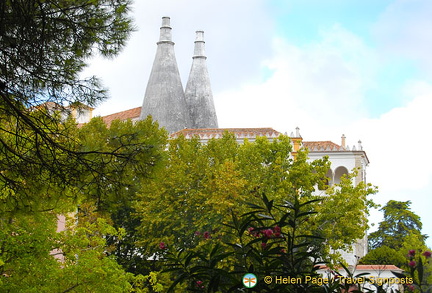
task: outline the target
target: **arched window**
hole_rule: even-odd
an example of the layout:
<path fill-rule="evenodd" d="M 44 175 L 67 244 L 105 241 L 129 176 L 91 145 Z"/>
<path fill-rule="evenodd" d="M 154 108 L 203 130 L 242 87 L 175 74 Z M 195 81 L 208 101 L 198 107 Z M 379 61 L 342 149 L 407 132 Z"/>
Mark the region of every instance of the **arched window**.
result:
<path fill-rule="evenodd" d="M 339 184 L 341 181 L 341 177 L 346 174 L 348 174 L 348 171 L 346 167 L 342 166 L 341 166 L 337 168 L 336 169 L 334 175 L 334 182 L 335 184 Z"/>
<path fill-rule="evenodd" d="M 333 171 L 330 169 L 329 168 L 326 174 L 327 181 L 327 185 L 329 186 L 332 186 L 333 184 Z"/>

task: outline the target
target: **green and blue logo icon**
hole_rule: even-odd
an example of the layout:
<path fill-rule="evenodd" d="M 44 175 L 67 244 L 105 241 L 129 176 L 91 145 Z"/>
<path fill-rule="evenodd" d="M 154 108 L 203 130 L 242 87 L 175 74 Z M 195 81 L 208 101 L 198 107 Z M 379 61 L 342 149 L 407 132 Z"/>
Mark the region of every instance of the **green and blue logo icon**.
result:
<path fill-rule="evenodd" d="M 257 284 L 257 278 L 254 274 L 250 273 L 244 275 L 242 280 L 243 284 L 246 288 L 252 288 L 256 286 Z"/>

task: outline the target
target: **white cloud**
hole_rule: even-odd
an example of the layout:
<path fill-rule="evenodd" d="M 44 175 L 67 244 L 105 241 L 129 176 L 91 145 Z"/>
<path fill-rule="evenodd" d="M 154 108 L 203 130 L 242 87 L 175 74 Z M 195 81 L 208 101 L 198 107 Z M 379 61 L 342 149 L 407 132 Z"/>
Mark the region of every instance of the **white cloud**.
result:
<path fill-rule="evenodd" d="M 420 216 L 424 225 L 422 233 L 432 235 L 432 227 L 425 224 L 432 220 L 430 212 L 430 192 L 432 188 L 432 158 L 429 154 L 429 147 L 432 143 L 432 137 L 429 133 L 429 128 L 432 123 L 432 116 L 429 111 L 432 107 L 432 84 L 422 81 L 411 81 L 405 84 L 402 94 L 407 96 L 409 102 L 404 106 L 395 108 L 376 119 L 364 119 L 356 121 L 349 127 L 352 136 L 362 137 L 364 148 L 371 162 L 368 172 L 368 181 L 379 187 L 379 193 L 373 198 L 378 204 L 385 205 L 389 200 L 412 201 L 411 209 Z M 382 213 L 373 212 L 369 220 L 376 223 L 382 220 Z M 432 245 L 430 237 L 427 245 Z"/>
<path fill-rule="evenodd" d="M 364 107 L 365 91 L 374 85 L 374 77 L 379 65 L 376 59 L 376 53 L 364 44 L 360 38 L 337 25 L 322 34 L 322 39 L 305 47 L 298 47 L 282 39 L 274 39 L 274 57 L 263 63 L 274 73 L 261 83 L 245 84 L 241 89 L 218 94 L 216 98 L 219 118 L 222 127 L 264 127 L 268 126 L 289 134 L 298 125 L 305 140 L 331 140 L 338 143 L 342 133 L 346 134 L 349 145 L 356 145 L 360 138 L 371 162 L 368 172 L 368 181 L 379 186 L 380 191 L 374 200 L 384 205 L 390 198 L 403 201 L 411 200 L 413 210 L 421 216 L 424 223 L 430 222 L 430 214 L 422 204 L 432 189 L 432 156 L 428 156 L 428 148 L 432 143 L 432 137 L 428 133 L 428 126 L 432 124 L 432 116 L 429 111 L 432 107 L 432 83 L 413 80 L 397 86 L 402 88 L 400 95 L 404 97 L 405 105 L 391 110 L 375 119 L 369 119 L 367 111 Z M 381 221 L 380 214 L 376 212 L 372 218 L 373 222 Z M 425 226 L 424 233 L 432 235 L 431 229 Z"/>
<path fill-rule="evenodd" d="M 420 190 L 432 184 L 432 168 L 432 157 L 427 155 L 427 149 L 432 143 L 432 138 L 429 134 L 429 125 L 432 125 L 432 116 L 429 111 L 432 107 L 432 85 L 425 82 L 415 81 L 406 84 L 404 91 L 406 95 L 411 95 L 411 101 L 403 107 L 395 108 L 376 119 L 370 120 L 360 120 L 352 127 L 354 132 L 361 132 L 364 138 L 366 150 L 372 165 L 368 177 L 385 192 L 392 192 L 400 189 L 407 191 L 407 198 L 410 190 Z"/>
<path fill-rule="evenodd" d="M 300 126 L 302 131 L 315 139 L 327 139 L 332 134 L 329 128 L 337 129 L 337 138 L 341 135 L 349 122 L 367 115 L 366 110 L 362 104 L 363 94 L 370 86 L 373 74 L 374 66 L 367 66 L 373 62 L 374 55 L 357 36 L 337 25 L 322 33 L 322 39 L 303 47 L 298 47 L 280 38 L 275 38 L 273 42 L 274 57 L 262 63 L 273 73 L 264 82 L 244 85 L 242 89 L 218 94 L 216 98 L 219 120 L 222 125 L 233 127 L 244 126 L 272 126 L 278 130 L 291 132 L 296 126 Z"/>
<path fill-rule="evenodd" d="M 426 0 L 398 0 L 390 4 L 380 17 L 374 28 L 374 32 L 377 43 L 383 48 L 383 57 L 398 57 L 402 56 L 417 61 L 418 65 L 432 76 L 432 36 L 431 32 L 432 28 L 432 1 Z"/>

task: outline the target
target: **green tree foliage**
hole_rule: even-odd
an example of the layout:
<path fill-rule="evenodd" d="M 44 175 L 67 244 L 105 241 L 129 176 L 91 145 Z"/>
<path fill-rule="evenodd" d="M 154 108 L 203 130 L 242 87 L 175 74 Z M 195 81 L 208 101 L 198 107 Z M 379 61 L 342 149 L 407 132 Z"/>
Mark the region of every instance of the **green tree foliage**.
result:
<path fill-rule="evenodd" d="M 67 196 L 56 199 L 55 203 L 44 199 L 60 189 L 49 185 L 38 191 L 37 177 L 23 177 L 31 192 L 40 195 L 38 204 L 42 209 L 29 212 L 4 212 L 0 218 L 0 273 L 3 277 L 0 284 L 0 292 L 127 292 L 133 283 L 137 283 L 139 278 L 125 272 L 123 268 L 124 263 L 116 261 L 116 255 L 124 262 L 132 251 L 128 246 L 134 237 L 134 226 L 128 222 L 130 214 L 124 215 L 124 209 L 131 209 L 136 191 L 141 188 L 142 180 L 151 178 L 163 158 L 166 145 L 166 132 L 158 127 L 150 118 L 136 123 L 114 121 L 109 129 L 100 118 L 96 118 L 81 128 L 76 128 L 74 123 L 70 127 L 74 145 L 77 151 L 87 152 L 87 166 L 93 167 L 84 169 L 76 166 L 80 173 L 75 185 L 64 189 Z M 67 229 L 60 233 L 56 232 L 58 214 L 68 215 Z M 111 154 L 116 152 L 127 154 L 113 159 Z M 51 187 L 55 190 L 46 193 Z M 54 255 L 61 259 L 55 260 Z"/>
<path fill-rule="evenodd" d="M 49 253 L 55 248 L 55 241 L 58 235 L 55 235 L 56 225 L 56 215 L 46 212 L 47 213 L 17 214 L 13 216 L 0 218 L 0 237 L 1 241 L 0 252 L 0 291 L 5 292 L 42 292 L 58 270 L 59 264 Z"/>
<path fill-rule="evenodd" d="M 133 280 L 133 276 L 124 272 L 120 265 L 112 258 L 106 256 L 107 245 L 106 240 L 109 234 L 120 238 L 124 231 L 114 229 L 108 222 L 94 212 L 90 205 L 83 205 L 79 212 L 71 214 L 67 222 L 67 230 L 59 233 L 56 231 L 58 218 L 53 212 L 40 212 L 29 214 L 16 214 L 0 221 L 1 228 L 0 235 L 2 240 L 0 250 L 0 275 L 0 292 L 127 292 L 131 286 L 129 281 Z"/>
<path fill-rule="evenodd" d="M 197 139 L 188 140 L 183 137 L 169 141 L 168 156 L 165 169 L 161 169 L 161 174 L 146 184 L 141 193 L 136 208 L 140 216 L 142 224 L 140 228 L 142 239 L 140 246 L 146 247 L 150 256 L 157 249 L 159 242 L 179 243 L 186 248 L 191 248 L 195 246 L 203 239 L 210 237 L 221 237 L 220 232 L 221 225 L 232 210 L 237 211 L 244 209 L 240 203 L 249 197 L 259 197 L 260 179 L 266 177 L 271 181 L 272 171 L 278 165 L 284 164 L 288 157 L 290 146 L 288 139 L 284 138 L 271 144 L 265 139 L 259 139 L 256 144 L 239 145 L 231 134 L 226 134 L 222 139 L 212 140 L 206 145 L 201 144 Z M 278 158 L 278 162 L 270 161 L 269 155 Z M 283 152 L 272 151 L 273 147 L 282 148 Z M 253 183 L 247 184 L 249 178 Z M 253 151 L 250 146 L 256 147 Z"/>
<path fill-rule="evenodd" d="M 369 235 L 369 246 L 373 248 L 367 255 L 360 260 L 360 263 L 367 264 L 392 264 L 397 266 L 404 270 L 406 274 L 397 274 L 397 277 L 403 277 L 407 276 L 413 278 L 414 284 L 406 286 L 407 291 L 422 292 L 428 292 L 431 290 L 432 278 L 432 264 L 430 261 L 430 250 L 425 243 L 427 236 L 421 233 L 422 223 L 420 217 L 410 210 L 411 201 L 400 201 L 390 200 L 382 209 L 384 212 L 384 219 L 379 225 L 378 230 Z"/>
<path fill-rule="evenodd" d="M 421 234 L 422 224 L 419 216 L 410 210 L 411 201 L 399 201 L 391 200 L 381 209 L 384 213 L 384 219 L 379 225 L 378 230 L 369 235 L 369 246 L 372 248 L 377 248 L 382 246 L 386 246 L 398 250 L 402 247 L 406 237 L 410 235 L 415 235 L 421 238 L 423 243 L 427 236 Z"/>
<path fill-rule="evenodd" d="M 79 129 L 78 136 L 80 144 L 79 150 L 87 154 L 86 158 L 89 171 L 83 171 L 80 182 L 80 190 L 87 198 L 96 200 L 97 208 L 113 213 L 116 209 L 129 206 L 137 191 L 140 190 L 142 181 L 153 177 L 155 172 L 161 165 L 167 141 L 167 134 L 165 130 L 159 128 L 157 123 L 148 118 L 137 122 L 127 121 L 114 121 L 108 128 L 101 118 L 95 118 Z M 114 158 L 111 154 L 117 154 Z"/>
<path fill-rule="evenodd" d="M 234 211 L 225 228 L 227 232 L 233 235 L 232 240 L 222 244 L 218 239 L 207 239 L 203 245 L 194 250 L 185 250 L 176 246 L 162 245 L 157 256 L 162 261 L 164 270 L 161 274 L 168 273 L 173 275 L 172 281 L 164 288 L 169 292 L 231 292 L 244 291 L 245 287 L 242 282 L 245 275 L 252 273 L 256 276 L 249 280 L 254 286 L 247 291 L 250 292 L 376 292 L 365 287 L 368 282 L 367 273 L 355 274 L 342 265 L 350 279 L 364 278 L 365 283 L 353 285 L 349 282 L 344 282 L 339 273 L 333 272 L 324 278 L 316 271 L 323 262 L 321 248 L 324 244 L 323 239 L 314 235 L 314 230 L 304 234 L 302 227 L 309 217 L 316 214 L 314 208 L 322 199 L 311 200 L 301 203 L 302 193 L 294 192 L 280 205 L 263 195 L 260 204 L 247 204 L 247 212 L 238 216 Z M 275 281 L 282 276 L 290 278 L 286 283 Z M 387 292 L 381 288 L 378 292 Z"/>
<path fill-rule="evenodd" d="M 160 169 L 154 180 L 149 180 L 143 187 L 136 206 L 142 223 L 140 230 L 142 237 L 140 246 L 145 247 L 151 255 L 158 246 L 160 241 L 171 242 L 178 242 L 189 248 L 195 246 L 198 237 L 197 233 L 213 233 L 215 219 L 219 222 L 233 204 L 233 197 L 243 196 L 243 187 L 244 183 L 241 177 L 236 175 L 236 171 L 233 167 L 233 161 L 232 148 L 239 148 L 236 143 L 232 144 L 232 140 L 227 138 L 203 146 L 197 139 L 189 140 L 182 138 L 170 141 L 168 149 L 168 157 L 165 169 Z M 231 147 L 226 147 L 227 143 Z"/>
<path fill-rule="evenodd" d="M 361 264 L 365 264 L 386 265 L 395 265 L 399 267 L 406 264 L 406 260 L 405 255 L 400 252 L 392 248 L 386 246 L 382 246 L 369 251 L 367 255 L 362 258 L 359 262 Z"/>
<path fill-rule="evenodd" d="M 66 187 L 75 185 L 79 179 L 84 166 L 76 165 L 76 161 L 71 160 L 65 149 L 77 150 L 77 144 L 75 132 L 76 127 L 71 120 L 61 124 L 54 123 L 42 110 L 29 112 L 27 118 L 33 121 L 39 121 L 52 133 L 46 135 L 53 144 L 61 145 L 62 148 L 44 142 L 40 135 L 28 129 L 22 129 L 20 125 L 21 118 L 15 117 L 5 117 L 0 114 L 2 121 L 0 132 L 0 215 L 23 210 L 38 211 L 49 210 L 59 203 L 59 195 L 70 196 L 70 190 Z"/>
<path fill-rule="evenodd" d="M 376 206 L 368 196 L 376 193 L 378 188 L 360 181 L 358 185 L 353 184 L 354 179 L 357 175 L 357 171 L 341 178 L 341 182 L 327 189 L 321 203 L 314 209 L 317 213 L 310 223 L 309 221 L 308 229 L 316 231 L 316 235 L 326 239 L 328 244 L 327 248 L 331 248 L 330 252 L 336 256 L 338 255 L 337 249 L 349 251 L 355 240 L 363 238 L 369 226 L 367 218 L 369 214 L 369 209 Z"/>
<path fill-rule="evenodd" d="M 71 103 L 79 101 L 92 106 L 96 101 L 105 97 L 104 92 L 99 88 L 97 79 L 81 80 L 77 77 L 85 66 L 88 59 L 97 52 L 107 57 L 114 56 L 123 47 L 131 29 L 131 20 L 127 17 L 129 1 L 91 0 L 52 0 L 48 1 L 30 0 L 26 1 L 18 0 L 5 0 L 0 5 L 0 80 L 4 111 L 11 115 L 20 115 L 21 109 L 16 109 L 19 105 L 32 106 L 48 101 L 52 101 L 62 105 L 66 102 Z"/>
<path fill-rule="evenodd" d="M 59 246 L 59 254 L 63 257 L 60 263 L 61 267 L 58 271 L 57 279 L 53 280 L 57 285 L 61 285 L 65 292 L 73 289 L 78 292 L 126 292 L 131 289 L 130 283 L 133 279 L 133 275 L 126 273 L 120 265 L 116 262 L 115 258 L 107 256 L 107 252 L 115 248 L 107 245 L 107 240 L 111 237 L 115 237 L 120 240 L 125 233 L 124 229 L 115 229 L 104 216 L 96 211 L 96 206 L 87 203 L 80 205 L 78 212 L 67 217 L 67 225 L 66 229 L 60 233 Z"/>
<path fill-rule="evenodd" d="M 66 106 L 71 106 L 80 111 L 83 104 L 92 106 L 106 97 L 106 92 L 96 78 L 80 79 L 79 75 L 89 58 L 97 53 L 110 57 L 118 53 L 123 46 L 131 30 L 131 20 L 127 17 L 129 0 L 107 1 L 62 0 L 38 1 L 7 0 L 0 2 L 0 181 L 1 197 L 6 204 L 1 210 L 8 212 L 21 209 L 31 210 L 38 201 L 39 195 L 46 192 L 48 188 L 58 187 L 62 191 L 56 191 L 56 195 L 45 195 L 44 199 L 67 195 L 66 187 L 75 186 L 81 172 L 92 170 L 93 165 L 89 163 L 88 152 L 77 151 L 70 125 L 61 124 L 63 116 L 68 114 Z M 42 187 L 43 192 L 38 194 L 28 191 Z M 113 159 L 126 154 L 112 153 Z M 32 184 L 22 179 L 33 180 Z M 31 185 L 38 182 L 39 186 Z"/>
<path fill-rule="evenodd" d="M 431 249 L 426 246 L 424 236 L 419 233 L 413 233 L 406 236 L 399 251 L 405 256 L 405 262 L 400 266 L 408 275 L 414 278 L 415 287 L 421 292 L 432 292 L 432 272 Z"/>
<path fill-rule="evenodd" d="M 91 157 L 94 171 L 86 173 L 80 184 L 80 190 L 83 197 L 82 201 L 89 200 L 95 202 L 99 211 L 112 218 L 114 227 L 126 230 L 125 235 L 120 239 L 115 236 L 107 240 L 109 245 L 114 245 L 115 249 L 110 253 L 118 258 L 118 262 L 131 272 L 139 271 L 143 272 L 147 270 L 139 267 L 149 264 L 143 256 L 142 248 L 135 245 L 137 240 L 136 229 L 140 224 L 140 219 L 135 216 L 134 204 L 137 199 L 136 194 L 147 182 L 155 180 L 155 176 L 164 175 L 160 172 L 164 166 L 165 150 L 167 143 L 167 133 L 149 118 L 137 122 L 127 121 L 114 121 L 108 128 L 101 118 L 94 118 L 79 130 L 79 136 L 83 151 L 92 150 L 98 150 Z M 111 154 L 119 151 L 128 155 L 113 160 Z"/>
<path fill-rule="evenodd" d="M 367 227 L 366 214 L 371 203 L 366 196 L 377 192 L 372 186 L 361 184 L 355 187 L 348 176 L 339 186 L 329 189 L 324 185 L 326 173 L 330 165 L 326 158 L 309 163 L 306 151 L 299 152 L 295 160 L 290 156 L 291 146 L 289 138 L 282 136 L 272 141 L 260 137 L 254 142 L 237 143 L 232 135 L 226 133 L 222 139 L 212 140 L 204 146 L 196 139 L 188 140 L 182 137 L 170 141 L 166 166 L 154 180 L 148 180 L 141 191 L 135 207 L 141 224 L 138 230 L 140 237 L 137 245 L 146 249 L 146 255 L 150 256 L 159 250 L 159 243 L 166 243 L 187 249 L 193 249 L 200 246 L 209 238 L 231 241 L 233 237 L 223 229 L 223 225 L 228 223 L 231 213 L 243 213 L 247 208 L 245 202 L 258 203 L 264 194 L 276 204 L 282 204 L 286 201 L 294 200 L 300 193 L 300 204 L 320 198 L 320 205 L 316 202 L 310 206 L 320 212 L 306 217 L 298 229 L 306 234 L 314 230 L 314 235 L 326 239 L 326 246 L 336 249 L 347 248 L 363 235 Z M 316 194 L 318 186 L 329 191 Z"/>
<path fill-rule="evenodd" d="M 177 249 L 174 247 L 162 247 L 159 254 L 163 261 L 166 272 L 173 272 L 176 278 L 167 291 L 171 292 L 180 284 L 186 286 L 188 291 L 211 292 L 232 292 L 243 289 L 242 278 L 246 273 L 252 273 L 257 276 L 256 285 L 251 292 L 314 292 L 319 286 L 305 283 L 305 277 L 318 277 L 315 266 L 320 262 L 319 250 L 318 246 L 313 245 L 311 239 L 317 239 L 313 234 L 303 234 L 299 230 L 305 218 L 315 213 L 310 208 L 313 201 L 300 204 L 300 194 L 293 194 L 289 196 L 294 201 L 286 201 L 281 205 L 276 205 L 274 201 L 268 199 L 264 194 L 260 204 L 246 204 L 248 212 L 241 215 L 232 212 L 230 219 L 225 226 L 226 231 L 232 235 L 232 241 L 225 243 L 209 238 L 197 251 Z M 293 278 L 299 278 L 303 281 L 296 284 L 267 284 L 261 281 L 265 276 L 289 276 Z"/>

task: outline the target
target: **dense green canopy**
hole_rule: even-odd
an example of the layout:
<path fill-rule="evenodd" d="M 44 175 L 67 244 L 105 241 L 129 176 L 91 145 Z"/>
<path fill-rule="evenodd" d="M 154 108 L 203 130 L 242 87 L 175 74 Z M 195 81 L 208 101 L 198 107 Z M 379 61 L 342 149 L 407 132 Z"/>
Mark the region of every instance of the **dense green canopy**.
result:
<path fill-rule="evenodd" d="M 422 224 L 419 216 L 410 210 L 411 201 L 400 201 L 390 200 L 381 210 L 384 212 L 384 219 L 379 224 L 378 230 L 369 235 L 370 248 L 376 248 L 386 246 L 397 250 L 401 248 L 406 237 L 412 234 L 416 235 L 424 240 L 426 236 L 421 234 Z"/>
<path fill-rule="evenodd" d="M 23 209 L 30 210 L 43 208 L 37 204 L 42 197 L 46 202 L 42 205 L 49 209 L 48 201 L 61 195 L 70 195 L 69 187 L 77 185 L 83 173 L 90 172 L 97 172 L 98 168 L 88 155 L 100 150 L 81 150 L 75 136 L 74 123 L 61 123 L 69 113 L 65 106 L 71 106 L 79 110 L 85 105 L 93 106 L 106 97 L 106 92 L 95 77 L 81 79 L 80 74 L 91 56 L 101 54 L 107 57 L 114 57 L 124 45 L 131 30 L 131 21 L 128 15 L 129 0 L 49 0 L 5 0 L 0 2 L 0 187 L 3 203 L 0 212 L 12 212 Z M 112 152 L 111 156 L 122 159 L 129 155 L 120 147 Z"/>

